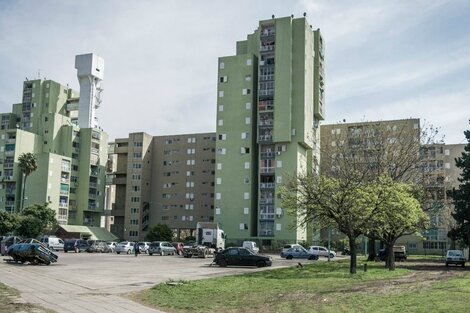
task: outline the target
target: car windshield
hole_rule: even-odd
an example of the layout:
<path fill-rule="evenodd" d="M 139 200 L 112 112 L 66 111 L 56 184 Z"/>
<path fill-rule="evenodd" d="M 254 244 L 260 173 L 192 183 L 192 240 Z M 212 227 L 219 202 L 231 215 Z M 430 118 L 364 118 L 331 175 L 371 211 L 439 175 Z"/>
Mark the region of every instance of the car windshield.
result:
<path fill-rule="evenodd" d="M 450 256 L 459 257 L 463 255 L 462 252 L 463 251 L 458 251 L 458 250 L 456 251 L 448 251 L 448 256 Z"/>

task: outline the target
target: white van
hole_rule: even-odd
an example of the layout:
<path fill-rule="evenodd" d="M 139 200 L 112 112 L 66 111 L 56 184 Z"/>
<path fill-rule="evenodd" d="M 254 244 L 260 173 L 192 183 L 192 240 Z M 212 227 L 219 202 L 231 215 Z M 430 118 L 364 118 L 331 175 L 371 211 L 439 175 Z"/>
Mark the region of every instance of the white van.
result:
<path fill-rule="evenodd" d="M 63 250 L 64 248 L 64 241 L 60 238 L 50 236 L 48 237 L 42 237 L 40 241 L 41 242 L 47 247 L 51 250 L 57 250 L 55 251 Z"/>
<path fill-rule="evenodd" d="M 257 254 L 258 252 L 259 254 L 259 247 L 257 247 L 256 242 L 250 241 L 244 241 L 242 245 L 243 248 L 246 248 L 252 251 Z"/>

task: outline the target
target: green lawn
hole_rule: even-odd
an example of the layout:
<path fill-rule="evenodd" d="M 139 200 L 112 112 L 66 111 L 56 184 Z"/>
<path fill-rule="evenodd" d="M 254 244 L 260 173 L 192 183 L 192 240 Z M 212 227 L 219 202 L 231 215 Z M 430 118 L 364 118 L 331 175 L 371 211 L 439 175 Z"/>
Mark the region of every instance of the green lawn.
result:
<path fill-rule="evenodd" d="M 368 263 L 368 272 L 363 272 L 361 267 L 356 275 L 348 274 L 348 262 L 318 262 L 299 268 L 290 268 L 264 271 L 241 275 L 194 281 L 186 281 L 176 286 L 163 283 L 137 295 L 137 299 L 148 305 L 170 312 L 328 312 L 465 312 L 470 310 L 470 277 L 469 272 L 451 268 L 447 273 L 444 266 L 433 260 L 429 263 L 431 267 L 424 270 L 413 270 L 413 266 L 420 262 L 401 263 L 399 266 L 406 264 L 410 269 L 400 268 L 393 272 L 384 269 L 383 263 Z"/>

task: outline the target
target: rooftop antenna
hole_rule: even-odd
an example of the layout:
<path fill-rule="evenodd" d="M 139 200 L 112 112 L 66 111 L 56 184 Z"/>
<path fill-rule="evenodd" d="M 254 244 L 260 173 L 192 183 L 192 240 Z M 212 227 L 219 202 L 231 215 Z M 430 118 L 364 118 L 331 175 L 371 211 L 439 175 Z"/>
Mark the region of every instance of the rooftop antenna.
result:
<path fill-rule="evenodd" d="M 274 13 L 272 16 L 273 20 L 275 17 Z"/>
<path fill-rule="evenodd" d="M 294 18 L 294 16 L 295 15 L 291 14 L 291 18 Z"/>
<path fill-rule="evenodd" d="M 38 73 L 37 78 L 40 79 L 41 73 L 41 69 L 38 69 L 37 73 L 37 75 Z"/>
<path fill-rule="evenodd" d="M 304 11 L 303 16 L 306 17 L 307 13 L 305 12 Z"/>

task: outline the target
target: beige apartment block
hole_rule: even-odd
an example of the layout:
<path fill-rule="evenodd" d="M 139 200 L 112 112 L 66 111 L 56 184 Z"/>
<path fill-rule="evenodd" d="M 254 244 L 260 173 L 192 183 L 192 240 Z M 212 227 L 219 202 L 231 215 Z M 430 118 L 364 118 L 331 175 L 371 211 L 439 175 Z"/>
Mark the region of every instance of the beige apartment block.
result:
<path fill-rule="evenodd" d="M 128 138 L 115 139 L 113 152 L 108 159 L 115 162 L 112 184 L 108 188 L 115 188 L 114 195 L 107 201 L 112 202 L 112 210 L 111 214 L 114 218 L 114 223 L 111 227 L 112 232 L 120 238 L 131 240 L 143 240 L 149 229 L 158 224 L 165 224 L 174 230 L 175 238 L 183 238 L 194 234 L 197 222 L 207 222 L 213 220 L 213 209 L 215 162 L 215 133 L 158 136 L 154 137 L 145 133 L 131 133 Z"/>

